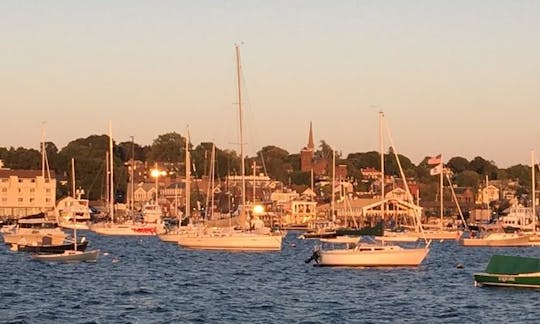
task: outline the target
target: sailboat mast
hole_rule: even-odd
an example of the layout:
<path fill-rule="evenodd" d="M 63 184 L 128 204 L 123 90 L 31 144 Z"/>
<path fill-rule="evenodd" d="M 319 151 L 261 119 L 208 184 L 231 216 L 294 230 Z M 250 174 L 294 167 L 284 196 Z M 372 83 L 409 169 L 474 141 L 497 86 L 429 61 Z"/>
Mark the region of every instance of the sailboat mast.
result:
<path fill-rule="evenodd" d="M 336 223 L 335 208 L 335 150 L 332 150 L 332 184 L 331 191 L 332 197 L 331 202 L 331 206 L 332 222 Z"/>
<path fill-rule="evenodd" d="M 72 180 L 72 197 L 75 198 L 76 198 L 75 187 L 76 189 L 75 182 L 75 172 L 74 159 L 73 157 L 71 162 Z"/>
<path fill-rule="evenodd" d="M 531 153 L 531 178 L 532 184 L 531 182 L 532 188 L 532 205 L 531 203 L 532 211 L 532 215 L 533 233 L 536 233 L 536 200 L 536 196 L 535 192 L 536 192 L 535 186 L 536 188 L 535 181 L 535 163 L 534 150 L 532 150 Z"/>
<path fill-rule="evenodd" d="M 186 199 L 185 204 L 186 217 L 189 221 L 190 217 L 190 209 L 191 211 L 190 202 L 190 172 L 191 166 L 189 148 L 190 135 L 189 134 L 189 130 L 188 127 L 186 133 L 185 155 L 185 175 L 186 179 L 185 188 L 185 195 Z"/>
<path fill-rule="evenodd" d="M 71 164 L 72 184 L 73 196 L 75 199 L 75 165 L 74 158 L 72 158 L 71 160 Z M 74 228 L 73 231 L 74 246 L 74 250 L 77 251 L 77 233 L 76 229 L 77 225 L 76 220 L 76 215 L 72 215 Z"/>
<path fill-rule="evenodd" d="M 235 45 L 236 54 L 237 76 L 237 91 L 238 97 L 239 119 L 239 128 L 240 144 L 241 166 L 241 172 L 242 190 L 241 194 L 242 204 L 242 208 L 245 209 L 246 207 L 246 200 L 245 193 L 246 189 L 245 178 L 245 171 L 244 148 L 243 123 L 242 97 L 241 86 L 241 78 L 240 55 L 239 46 Z"/>
<path fill-rule="evenodd" d="M 444 201 L 443 184 L 443 177 L 444 169 L 442 157 L 442 153 L 440 163 L 442 167 L 440 171 L 440 181 L 439 185 L 440 193 L 440 229 L 443 230 L 443 217 L 444 209 L 443 205 Z"/>
<path fill-rule="evenodd" d="M 45 179 L 45 130 L 44 125 L 42 125 L 41 144 L 41 160 L 42 174 L 42 178 Z"/>
<path fill-rule="evenodd" d="M 114 179 L 113 148 L 112 127 L 112 123 L 113 122 L 109 121 L 109 156 L 110 174 L 110 178 L 109 203 L 111 222 L 115 223 L 114 222 Z"/>
<path fill-rule="evenodd" d="M 131 217 L 134 217 L 134 136 L 131 136 L 131 167 L 130 180 L 131 184 L 130 197 L 130 209 Z"/>
<path fill-rule="evenodd" d="M 381 180 L 381 199 L 383 203 L 381 206 L 381 219 L 384 220 L 385 205 L 384 200 L 385 193 L 384 182 L 384 150 L 383 129 L 383 121 L 384 115 L 383 111 L 379 111 L 379 142 L 380 158 Z"/>
<path fill-rule="evenodd" d="M 215 143 L 213 143 L 212 146 L 211 161 L 212 165 L 211 170 L 211 193 L 210 191 L 211 199 L 211 203 L 210 207 L 211 211 L 210 215 L 213 220 L 214 203 L 215 205 L 214 196 L 215 176 Z"/>

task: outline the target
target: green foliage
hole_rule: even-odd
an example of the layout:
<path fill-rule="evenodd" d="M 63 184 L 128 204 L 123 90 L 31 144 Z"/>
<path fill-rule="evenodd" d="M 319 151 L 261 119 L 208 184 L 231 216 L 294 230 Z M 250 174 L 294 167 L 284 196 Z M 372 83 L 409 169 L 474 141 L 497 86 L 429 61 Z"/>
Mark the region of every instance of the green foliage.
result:
<path fill-rule="evenodd" d="M 309 172 L 294 171 L 290 173 L 289 177 L 291 184 L 298 185 L 310 185 L 311 183 L 311 176 L 310 172 Z"/>
<path fill-rule="evenodd" d="M 27 149 L 20 147 L 16 149 L 12 147 L 9 150 L 5 149 L 0 153 L 0 159 L 2 159 L 5 167 L 13 169 L 32 169 L 36 170 L 41 169 L 41 153 L 34 149 Z"/>
<path fill-rule="evenodd" d="M 151 163 L 160 162 L 179 162 L 184 160 L 181 153 L 184 149 L 185 145 L 185 139 L 179 134 L 175 132 L 160 135 L 154 140 L 146 157 L 146 160 Z"/>
<path fill-rule="evenodd" d="M 481 175 L 486 176 L 486 175 L 491 179 L 497 179 L 497 168 L 494 162 L 488 161 L 482 158 L 482 157 L 476 156 L 469 164 L 469 170 L 474 171 L 478 174 Z"/>
<path fill-rule="evenodd" d="M 447 166 L 449 168 L 454 172 L 452 173 L 460 173 L 468 169 L 469 167 L 469 161 L 466 159 L 462 157 L 453 157 L 448 161 Z"/>
<path fill-rule="evenodd" d="M 456 175 L 454 181 L 457 186 L 462 187 L 471 187 L 475 189 L 476 190 L 479 186 L 480 177 L 478 173 L 474 171 L 466 170 L 461 173 Z"/>

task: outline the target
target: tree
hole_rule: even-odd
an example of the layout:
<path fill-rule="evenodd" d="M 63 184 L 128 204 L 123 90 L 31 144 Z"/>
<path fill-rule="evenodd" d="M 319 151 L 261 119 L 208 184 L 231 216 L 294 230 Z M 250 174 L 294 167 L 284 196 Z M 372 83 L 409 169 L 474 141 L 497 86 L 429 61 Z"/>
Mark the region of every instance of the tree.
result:
<path fill-rule="evenodd" d="M 459 157 L 453 157 L 448 161 L 447 166 L 449 168 L 455 173 L 460 173 L 468 169 L 469 167 L 469 162 L 467 159 L 457 156 Z"/>
<path fill-rule="evenodd" d="M 109 135 L 92 135 L 86 138 L 81 138 L 71 142 L 59 152 L 58 164 L 59 172 L 68 175 L 71 168 L 71 158 L 75 158 L 76 170 L 76 180 L 77 186 L 84 189 L 89 200 L 97 200 L 105 197 L 105 187 L 106 153 L 109 152 Z M 124 193 L 127 183 L 127 170 L 120 156 L 121 152 L 113 143 L 114 179 L 114 192 Z"/>
<path fill-rule="evenodd" d="M 182 152 L 185 146 L 185 139 L 179 134 L 175 132 L 160 135 L 154 140 L 146 157 L 146 160 L 151 163 L 158 162 L 179 162 L 183 160 Z"/>
<path fill-rule="evenodd" d="M 481 157 L 477 156 L 469 163 L 469 170 L 475 171 L 477 174 L 486 176 L 486 175 L 491 179 L 497 179 L 497 171 L 498 169 L 494 163 L 495 162 L 485 160 Z"/>
<path fill-rule="evenodd" d="M 283 182 L 287 182 L 288 174 L 292 169 L 291 164 L 286 162 L 289 153 L 285 150 L 276 146 L 264 146 L 257 154 L 257 155 L 264 164 L 265 170 L 269 177 Z"/>
<path fill-rule="evenodd" d="M 466 170 L 461 173 L 456 175 L 455 180 L 456 185 L 457 185 L 461 187 L 471 187 L 475 190 L 479 187 L 479 183 L 480 177 L 475 171 Z"/>

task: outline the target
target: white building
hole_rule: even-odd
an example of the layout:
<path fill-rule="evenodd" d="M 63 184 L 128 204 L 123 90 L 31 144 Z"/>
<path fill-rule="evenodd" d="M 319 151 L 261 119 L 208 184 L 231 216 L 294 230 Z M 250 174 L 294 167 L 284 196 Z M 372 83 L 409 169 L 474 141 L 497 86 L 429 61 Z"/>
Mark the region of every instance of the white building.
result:
<path fill-rule="evenodd" d="M 56 187 L 55 173 L 51 171 L 51 178 L 49 179 L 46 173 L 44 178 L 41 170 L 20 170 L 0 169 L 0 217 L 11 217 L 18 218 L 29 215 L 38 213 L 42 211 L 47 212 L 54 212 L 55 207 Z"/>

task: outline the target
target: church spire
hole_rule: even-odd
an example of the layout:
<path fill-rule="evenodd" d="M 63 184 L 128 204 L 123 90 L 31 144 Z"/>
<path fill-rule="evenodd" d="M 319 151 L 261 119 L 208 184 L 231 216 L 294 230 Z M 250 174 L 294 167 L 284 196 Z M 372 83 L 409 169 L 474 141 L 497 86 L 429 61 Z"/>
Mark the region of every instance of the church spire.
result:
<path fill-rule="evenodd" d="M 313 136 L 312 127 L 312 123 L 310 120 L 310 124 L 309 135 L 307 148 L 313 150 L 314 150 L 315 146 L 314 145 Z"/>

